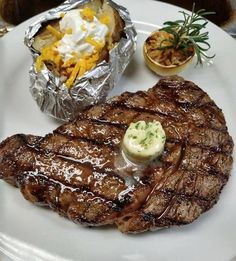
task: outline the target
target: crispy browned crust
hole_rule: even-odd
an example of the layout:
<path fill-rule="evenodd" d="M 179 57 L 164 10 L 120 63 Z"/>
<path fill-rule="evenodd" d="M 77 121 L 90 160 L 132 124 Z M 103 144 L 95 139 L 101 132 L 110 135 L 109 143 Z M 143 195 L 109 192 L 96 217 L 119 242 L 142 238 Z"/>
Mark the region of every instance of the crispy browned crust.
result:
<path fill-rule="evenodd" d="M 203 213 L 208 210 L 217 202 L 220 192 L 228 180 L 232 164 L 233 141 L 228 133 L 224 117 L 221 111 L 204 91 L 191 82 L 185 81 L 179 77 L 167 77 L 160 80 L 157 85 L 145 92 L 140 91 L 135 93 L 126 92 L 102 105 L 94 106 L 80 114 L 77 120 L 62 125 L 52 133 L 41 138 L 32 136 L 18 135 L 13 136 L 0 143 L 0 177 L 13 185 L 18 186 L 26 199 L 37 204 L 47 206 L 64 216 L 76 222 L 88 225 L 116 224 L 121 232 L 132 233 L 141 232 L 158 228 L 191 223 Z M 130 188 L 121 173 L 117 172 L 117 164 L 120 153 L 120 145 L 125 131 L 130 123 L 140 120 L 151 121 L 155 119 L 160 121 L 166 133 L 167 140 L 163 154 L 158 164 L 151 164 L 143 170 L 141 179 Z"/>

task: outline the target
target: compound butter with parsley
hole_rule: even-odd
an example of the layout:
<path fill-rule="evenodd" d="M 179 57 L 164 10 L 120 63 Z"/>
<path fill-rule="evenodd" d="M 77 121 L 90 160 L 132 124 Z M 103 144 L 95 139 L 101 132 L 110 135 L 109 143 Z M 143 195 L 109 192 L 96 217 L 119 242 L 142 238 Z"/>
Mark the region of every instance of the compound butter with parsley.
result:
<path fill-rule="evenodd" d="M 158 121 L 149 122 L 141 121 L 137 121 L 139 122 L 131 123 L 126 132 L 124 136 L 122 146 L 124 152 L 129 159 L 133 161 L 149 161 L 154 159 L 161 155 L 163 151 L 166 139 L 165 131 L 164 131 L 160 122 Z"/>

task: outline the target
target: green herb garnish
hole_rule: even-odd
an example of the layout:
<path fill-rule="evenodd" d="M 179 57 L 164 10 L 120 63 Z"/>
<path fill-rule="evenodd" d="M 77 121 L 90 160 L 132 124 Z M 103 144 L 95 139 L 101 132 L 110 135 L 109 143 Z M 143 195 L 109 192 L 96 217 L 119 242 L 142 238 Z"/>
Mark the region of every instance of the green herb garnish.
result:
<path fill-rule="evenodd" d="M 205 52 L 209 50 L 210 44 L 207 42 L 209 38 L 209 32 L 201 32 L 201 30 L 205 28 L 208 22 L 203 16 L 214 14 L 214 12 L 206 12 L 205 9 L 201 9 L 195 12 L 194 13 L 195 4 L 193 4 L 192 12 L 193 13 L 189 14 L 184 11 L 178 11 L 183 14 L 184 20 L 169 21 L 165 22 L 163 28 L 159 31 L 164 31 L 172 35 L 173 37 L 166 39 L 162 40 L 160 45 L 159 50 L 163 50 L 172 48 L 177 49 L 188 50 L 189 47 L 193 47 L 195 51 L 197 58 L 197 64 L 201 64 L 201 66 L 203 62 L 202 57 L 203 56 L 208 59 L 212 59 L 215 55 L 211 56 L 207 56 Z M 168 45 L 162 46 L 163 42 L 168 42 Z"/>

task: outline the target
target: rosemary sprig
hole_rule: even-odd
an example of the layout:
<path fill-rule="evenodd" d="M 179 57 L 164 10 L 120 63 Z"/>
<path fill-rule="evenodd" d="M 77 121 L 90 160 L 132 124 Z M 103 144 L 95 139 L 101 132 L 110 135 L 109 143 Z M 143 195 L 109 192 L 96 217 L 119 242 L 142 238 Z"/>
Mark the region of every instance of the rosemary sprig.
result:
<path fill-rule="evenodd" d="M 193 13 L 189 14 L 184 11 L 178 11 L 183 14 L 183 20 L 170 21 L 164 22 L 164 27 L 159 30 L 164 31 L 174 36 L 171 38 L 165 39 L 161 42 L 159 50 L 171 49 L 169 48 L 180 49 L 185 50 L 191 46 L 194 48 L 197 58 L 197 65 L 203 63 L 202 57 L 209 59 L 213 58 L 216 55 L 208 56 L 205 52 L 209 50 L 210 44 L 207 42 L 209 38 L 208 32 L 201 32 L 202 29 L 206 28 L 208 21 L 203 17 L 207 15 L 214 14 L 214 12 L 206 12 L 205 9 L 201 9 L 195 12 L 195 4 L 193 4 L 192 12 Z M 164 42 L 169 44 L 163 46 Z"/>

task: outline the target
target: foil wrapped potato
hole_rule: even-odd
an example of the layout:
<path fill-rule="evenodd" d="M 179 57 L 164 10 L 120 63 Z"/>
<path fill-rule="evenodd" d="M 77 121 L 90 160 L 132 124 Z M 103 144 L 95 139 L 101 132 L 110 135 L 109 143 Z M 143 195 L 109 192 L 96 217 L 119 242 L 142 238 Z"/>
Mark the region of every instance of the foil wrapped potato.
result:
<path fill-rule="evenodd" d="M 42 111 L 59 119 L 68 120 L 75 118 L 77 114 L 88 106 L 104 101 L 109 92 L 114 86 L 122 74 L 133 54 L 136 46 L 136 31 L 129 17 L 128 11 L 124 8 L 119 6 L 112 1 L 104 0 L 80 1 L 70 0 L 50 12 L 29 28 L 26 33 L 25 42 L 30 49 L 33 56 L 34 61 L 30 71 L 31 86 L 30 89 L 33 96 Z"/>

